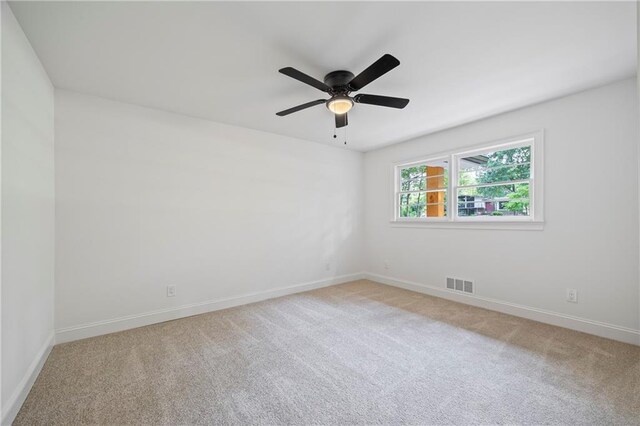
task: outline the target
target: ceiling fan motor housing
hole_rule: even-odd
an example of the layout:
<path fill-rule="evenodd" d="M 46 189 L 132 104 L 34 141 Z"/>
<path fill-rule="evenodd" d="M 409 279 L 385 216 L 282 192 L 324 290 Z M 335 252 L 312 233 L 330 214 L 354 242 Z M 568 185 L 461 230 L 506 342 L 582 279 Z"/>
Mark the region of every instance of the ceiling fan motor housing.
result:
<path fill-rule="evenodd" d="M 350 90 L 347 84 L 354 78 L 354 74 L 348 71 L 341 70 L 331 72 L 324 77 L 324 83 L 332 89 L 333 94 L 347 94 Z"/>

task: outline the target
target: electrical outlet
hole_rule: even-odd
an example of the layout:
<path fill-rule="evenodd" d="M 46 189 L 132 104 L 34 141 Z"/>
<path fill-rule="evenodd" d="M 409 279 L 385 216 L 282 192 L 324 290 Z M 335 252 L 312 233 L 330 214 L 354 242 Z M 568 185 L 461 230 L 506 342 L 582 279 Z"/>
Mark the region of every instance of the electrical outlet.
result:
<path fill-rule="evenodd" d="M 568 289 L 570 288 L 566 289 L 566 299 L 568 302 L 577 303 L 578 303 L 578 290 L 576 289 Z"/>
<path fill-rule="evenodd" d="M 328 271 L 331 269 L 331 264 L 330 262 L 326 262 L 325 265 L 325 270 Z"/>
<path fill-rule="evenodd" d="M 390 269 L 390 265 L 388 260 L 385 260 L 384 263 L 384 268 L 385 270 L 389 270 Z"/>
<path fill-rule="evenodd" d="M 170 285 L 168 286 L 167 287 L 167 297 L 172 297 L 176 296 L 176 286 L 174 285 Z"/>

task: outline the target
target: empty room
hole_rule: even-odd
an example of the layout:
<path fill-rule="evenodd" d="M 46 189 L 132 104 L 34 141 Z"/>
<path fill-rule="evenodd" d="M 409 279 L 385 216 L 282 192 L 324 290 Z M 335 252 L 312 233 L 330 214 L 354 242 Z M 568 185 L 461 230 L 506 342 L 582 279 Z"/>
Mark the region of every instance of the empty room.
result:
<path fill-rule="evenodd" d="M 0 418 L 1 425 L 541 425 L 640 425 L 640 91 L 638 87 L 639 6 L 636 1 L 523 2 L 519 1 L 337 1 L 1 1 Z"/>

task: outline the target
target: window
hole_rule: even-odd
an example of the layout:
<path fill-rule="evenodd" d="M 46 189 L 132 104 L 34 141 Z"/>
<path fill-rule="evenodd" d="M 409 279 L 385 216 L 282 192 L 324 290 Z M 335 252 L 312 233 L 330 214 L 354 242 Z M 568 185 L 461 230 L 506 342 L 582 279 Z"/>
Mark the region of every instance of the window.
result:
<path fill-rule="evenodd" d="M 531 157 L 532 145 L 529 143 L 521 146 L 507 146 L 475 153 L 458 155 L 454 156 L 457 163 L 458 176 L 456 190 L 458 207 L 457 212 L 458 217 L 487 216 L 530 216 Z"/>
<path fill-rule="evenodd" d="M 408 165 L 399 169 L 400 189 L 398 197 L 399 218 L 441 218 L 446 217 L 447 211 L 448 160 L 431 161 L 420 164 Z"/>
<path fill-rule="evenodd" d="M 542 132 L 533 134 L 483 145 L 476 148 L 456 151 L 430 158 L 394 165 L 394 183 L 393 221 L 415 223 L 455 223 L 542 222 Z"/>

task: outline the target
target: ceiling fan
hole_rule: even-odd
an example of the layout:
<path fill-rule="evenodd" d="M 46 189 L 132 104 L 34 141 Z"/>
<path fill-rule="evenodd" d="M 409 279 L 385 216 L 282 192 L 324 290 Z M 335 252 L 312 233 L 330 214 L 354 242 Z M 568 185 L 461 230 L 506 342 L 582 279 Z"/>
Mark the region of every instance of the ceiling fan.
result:
<path fill-rule="evenodd" d="M 349 71 L 341 70 L 331 72 L 324 77 L 324 83 L 291 67 L 281 68 L 279 72 L 316 88 L 331 95 L 330 99 L 320 99 L 296 106 L 276 113 L 279 116 L 285 116 L 304 109 L 324 103 L 329 110 L 335 114 L 335 124 L 337 129 L 348 125 L 347 112 L 357 103 L 375 105 L 402 109 L 409 103 L 409 99 L 365 94 L 358 94 L 353 97 L 349 96 L 351 92 L 358 91 L 370 83 L 388 72 L 400 64 L 399 60 L 389 54 L 385 54 L 362 72 L 356 76 Z"/>

